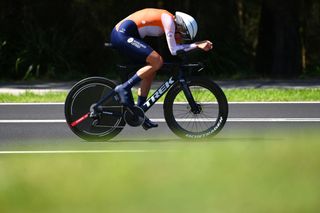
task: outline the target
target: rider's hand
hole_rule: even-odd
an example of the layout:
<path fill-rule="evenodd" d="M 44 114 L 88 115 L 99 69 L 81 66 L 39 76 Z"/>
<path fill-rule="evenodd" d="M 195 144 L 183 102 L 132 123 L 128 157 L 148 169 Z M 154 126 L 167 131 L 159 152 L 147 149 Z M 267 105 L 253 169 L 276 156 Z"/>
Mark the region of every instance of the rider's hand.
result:
<path fill-rule="evenodd" d="M 205 40 L 205 41 L 196 42 L 197 47 L 205 51 L 208 51 L 212 49 L 213 47 L 212 41 L 211 43 L 209 40 Z"/>

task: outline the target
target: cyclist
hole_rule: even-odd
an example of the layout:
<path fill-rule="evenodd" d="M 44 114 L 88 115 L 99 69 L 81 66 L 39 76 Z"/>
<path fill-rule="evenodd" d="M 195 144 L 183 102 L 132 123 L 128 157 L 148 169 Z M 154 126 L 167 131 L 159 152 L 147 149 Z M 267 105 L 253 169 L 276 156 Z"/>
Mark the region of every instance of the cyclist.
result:
<path fill-rule="evenodd" d="M 114 47 L 137 62 L 147 63 L 146 65 L 138 70 L 134 76 L 114 89 L 119 94 L 122 104 L 129 106 L 133 106 L 134 102 L 132 97 L 131 88 L 141 81 L 138 91 L 138 97 L 137 106 L 142 106 L 146 100 L 153 80 L 156 74 L 156 71 L 160 69 L 163 63 L 162 57 L 147 44 L 142 39 L 146 36 L 160 36 L 165 34 L 169 50 L 172 55 L 176 55 L 178 50 L 189 51 L 193 49 L 198 48 L 208 51 L 213 47 L 212 43 L 208 40 L 197 42 L 190 44 L 180 44 L 183 42 L 193 40 L 197 33 L 198 28 L 197 23 L 193 17 L 183 12 L 175 12 L 175 16 L 166 10 L 160 9 L 147 8 L 138 11 L 130 15 L 118 23 L 114 28 L 111 34 L 111 42 Z M 146 130 L 157 126 L 159 125 L 146 118 L 142 126 Z"/>

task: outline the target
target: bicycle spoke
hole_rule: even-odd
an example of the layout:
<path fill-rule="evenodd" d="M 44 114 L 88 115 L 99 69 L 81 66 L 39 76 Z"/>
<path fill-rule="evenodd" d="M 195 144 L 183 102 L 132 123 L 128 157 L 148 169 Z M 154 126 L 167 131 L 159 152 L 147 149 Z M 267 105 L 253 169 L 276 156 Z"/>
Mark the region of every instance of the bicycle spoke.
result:
<path fill-rule="evenodd" d="M 188 110 L 187 112 L 179 113 L 175 113 L 175 116 L 179 117 L 190 113 Z"/>
<path fill-rule="evenodd" d="M 205 122 L 201 122 L 205 127 L 205 129 L 209 129 L 210 128 L 209 121 L 209 117 L 206 117 L 203 113 L 202 115 L 202 119 L 208 120 Z"/>
<path fill-rule="evenodd" d="M 223 93 L 219 87 L 211 81 L 204 78 L 191 78 L 187 83 L 193 99 L 195 102 L 195 106 L 199 106 L 199 112 L 194 112 L 184 94 L 182 87 L 176 88 L 167 94 L 172 96 L 168 98 L 168 104 L 171 104 L 170 113 L 165 113 L 168 126 L 179 136 L 188 138 L 193 137 L 206 137 L 215 134 L 220 131 L 225 121 L 228 112 L 227 103 Z M 218 116 L 223 116 L 222 122 L 217 122 Z M 180 104 L 176 102 L 180 100 Z"/>

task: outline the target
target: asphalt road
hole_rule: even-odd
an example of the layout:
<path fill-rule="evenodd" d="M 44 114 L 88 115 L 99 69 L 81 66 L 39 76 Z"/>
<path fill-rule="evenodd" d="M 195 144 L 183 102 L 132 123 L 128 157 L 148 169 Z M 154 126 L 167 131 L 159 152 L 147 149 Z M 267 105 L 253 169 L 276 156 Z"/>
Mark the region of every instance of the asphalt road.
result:
<path fill-rule="evenodd" d="M 320 102 L 310 102 L 308 103 L 230 103 L 229 108 L 229 118 L 223 130 L 216 136 L 217 140 L 224 140 L 239 136 L 239 134 L 245 133 L 246 137 L 252 138 L 263 135 L 264 137 L 275 132 L 299 132 L 303 133 L 306 129 L 320 129 Z M 71 132 L 64 120 L 64 111 L 63 104 L 59 103 L 57 104 L 0 104 L 0 150 L 4 150 L 13 145 L 19 145 L 42 144 L 77 143 L 83 141 Z M 156 104 L 147 114 L 148 118 L 159 120 L 159 127 L 151 130 L 146 131 L 139 127 L 132 127 L 126 126 L 122 132 L 111 141 L 116 142 L 136 142 L 140 140 L 169 141 L 177 138 L 169 129 L 163 119 L 162 104 Z"/>

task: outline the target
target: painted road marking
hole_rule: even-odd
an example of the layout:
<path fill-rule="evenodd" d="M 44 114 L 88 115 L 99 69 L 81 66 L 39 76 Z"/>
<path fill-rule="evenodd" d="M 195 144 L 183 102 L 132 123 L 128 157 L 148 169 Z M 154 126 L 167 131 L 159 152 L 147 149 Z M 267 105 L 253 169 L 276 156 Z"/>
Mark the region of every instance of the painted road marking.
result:
<path fill-rule="evenodd" d="M 12 151 L 8 150 L 10 151 L 0 151 L 0 154 L 81 154 L 100 153 L 141 153 L 158 152 L 162 152 L 167 151 L 165 150 L 46 150 L 42 151 L 40 150 L 35 151 L 31 150 L 21 151 Z M 168 151 L 170 151 L 170 150 L 166 150 Z"/>
<path fill-rule="evenodd" d="M 227 102 L 230 104 L 320 104 L 320 101 L 292 101 L 286 102 L 280 101 L 278 102 Z M 55 102 L 53 103 L 0 103 L 0 106 L 4 106 L 19 105 L 28 105 L 32 106 L 37 105 L 64 105 L 64 103 L 60 102 L 55 103 Z M 164 103 L 158 102 L 157 101 L 156 105 L 161 105 Z M 185 104 L 188 102 L 178 102 L 180 103 L 175 103 L 178 104 Z M 203 102 L 201 103 L 208 104 L 213 102 Z"/>
<path fill-rule="evenodd" d="M 226 122 L 320 122 L 320 118 L 230 118 L 226 120 L 228 121 Z M 0 120 L 0 124 L 8 124 L 12 123 L 13 124 L 38 123 L 65 123 L 67 122 L 63 119 L 46 119 L 44 120 L 31 119 L 27 120 Z M 214 122 L 216 119 L 205 118 L 205 119 L 202 118 L 195 121 L 200 122 Z M 194 122 L 195 120 L 196 119 L 192 119 L 188 118 L 190 119 L 177 119 L 178 122 Z M 166 120 L 162 118 L 149 118 L 153 121 L 162 123 Z"/>

